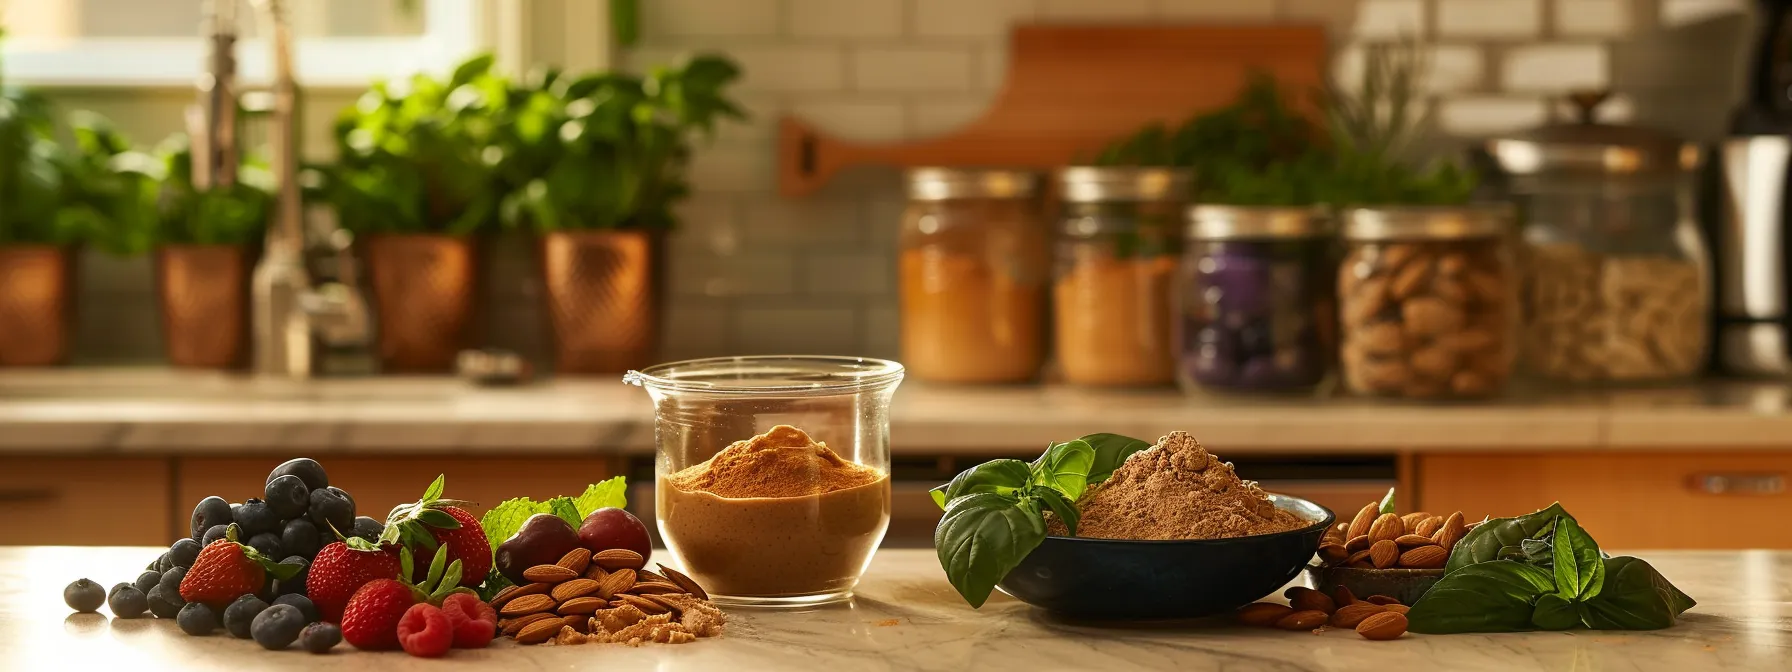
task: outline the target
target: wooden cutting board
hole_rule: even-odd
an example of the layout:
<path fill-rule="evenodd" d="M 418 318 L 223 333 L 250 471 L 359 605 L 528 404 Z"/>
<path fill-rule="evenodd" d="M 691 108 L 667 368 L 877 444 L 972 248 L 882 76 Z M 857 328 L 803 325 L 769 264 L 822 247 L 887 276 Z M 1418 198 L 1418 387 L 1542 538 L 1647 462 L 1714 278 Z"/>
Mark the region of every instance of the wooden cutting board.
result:
<path fill-rule="evenodd" d="M 1323 25 L 1214 26 L 1210 25 L 1152 26 L 1022 25 L 1012 29 L 1008 73 L 992 107 L 973 123 L 940 138 L 892 143 L 857 143 L 829 137 L 802 120 L 788 116 L 780 121 L 780 192 L 797 197 L 816 190 L 841 169 L 859 165 L 1019 166 L 1043 169 L 1066 165 L 1152 122 L 1177 123 L 1194 113 L 1227 105 L 1254 71 L 1272 74 L 1293 92 L 1307 91 L 1323 83 L 1328 49 Z"/>

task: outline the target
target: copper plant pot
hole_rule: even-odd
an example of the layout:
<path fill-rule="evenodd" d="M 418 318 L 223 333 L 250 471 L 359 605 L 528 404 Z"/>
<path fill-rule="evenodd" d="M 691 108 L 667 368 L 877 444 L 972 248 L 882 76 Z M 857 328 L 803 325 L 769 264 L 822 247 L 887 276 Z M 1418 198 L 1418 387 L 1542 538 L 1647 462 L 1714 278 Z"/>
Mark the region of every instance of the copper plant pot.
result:
<path fill-rule="evenodd" d="M 363 238 L 362 249 L 370 281 L 377 325 L 376 351 L 383 371 L 391 373 L 432 373 L 450 371 L 460 350 L 464 348 L 474 311 L 475 265 L 471 238 L 428 234 L 372 234 Z"/>
<path fill-rule="evenodd" d="M 72 250 L 55 246 L 22 245 L 18 246 L 0 246 L 0 366 L 49 366 L 63 363 L 68 358 L 74 303 L 74 259 Z"/>
<path fill-rule="evenodd" d="M 178 367 L 225 369 L 242 367 L 247 362 L 248 347 L 249 275 L 252 267 L 251 252 L 245 245 L 168 245 L 156 249 L 156 281 L 166 355 L 171 364 Z"/>
<path fill-rule="evenodd" d="M 655 232 L 625 231 L 571 231 L 547 233 L 540 240 L 539 254 L 547 316 L 553 333 L 556 371 L 564 373 L 618 373 L 652 364 L 660 335 L 660 291 L 664 269 L 662 237 Z"/>

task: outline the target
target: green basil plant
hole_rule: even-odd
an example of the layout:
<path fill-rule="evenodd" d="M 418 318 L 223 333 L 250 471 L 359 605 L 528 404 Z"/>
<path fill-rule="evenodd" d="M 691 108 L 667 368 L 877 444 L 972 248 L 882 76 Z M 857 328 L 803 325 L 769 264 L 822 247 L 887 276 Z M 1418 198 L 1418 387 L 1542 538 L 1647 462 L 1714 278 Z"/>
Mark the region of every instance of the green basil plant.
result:
<path fill-rule="evenodd" d="M 176 135 L 164 141 L 153 154 L 135 153 L 122 156 L 115 162 L 121 172 L 134 175 L 141 181 L 142 221 L 131 227 L 143 232 L 130 243 L 145 247 L 163 245 L 256 245 L 260 243 L 274 210 L 275 178 L 265 161 L 247 158 L 239 166 L 234 183 L 225 187 L 195 188 L 192 178 L 193 159 L 189 139 L 184 135 Z"/>
<path fill-rule="evenodd" d="M 116 187 L 104 165 L 112 153 L 116 138 L 96 115 L 77 118 L 73 134 L 82 145 L 74 152 L 56 142 L 57 126 L 54 107 L 38 93 L 8 85 L 0 78 L 0 245 L 69 245 L 85 242 L 110 228 L 117 201 L 111 191 Z"/>

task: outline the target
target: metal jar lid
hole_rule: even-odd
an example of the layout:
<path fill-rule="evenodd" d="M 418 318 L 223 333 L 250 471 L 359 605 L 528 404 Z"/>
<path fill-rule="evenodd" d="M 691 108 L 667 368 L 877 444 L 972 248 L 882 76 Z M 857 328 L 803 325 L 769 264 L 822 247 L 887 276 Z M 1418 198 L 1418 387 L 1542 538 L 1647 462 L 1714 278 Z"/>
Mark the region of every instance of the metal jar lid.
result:
<path fill-rule="evenodd" d="M 905 177 L 909 199 L 916 201 L 937 201 L 961 199 L 1028 199 L 1037 193 L 1040 181 L 1039 174 L 1023 170 L 996 168 L 967 168 L 920 167 L 907 170 Z"/>
<path fill-rule="evenodd" d="M 1698 169 L 1700 153 L 1698 146 L 1670 133 L 1639 127 L 1594 122 L 1596 108 L 1607 96 L 1602 92 L 1582 92 L 1569 97 L 1578 109 L 1578 121 L 1571 123 L 1549 125 L 1507 137 L 1495 138 L 1487 142 L 1486 149 L 1504 173 L 1521 178 L 1590 178 L 1623 180 L 1679 177 Z M 1536 186 L 1548 186 L 1547 182 L 1538 181 Z"/>
<path fill-rule="evenodd" d="M 1284 239 L 1322 237 L 1331 234 L 1330 221 L 1322 210 L 1306 207 L 1207 205 L 1195 205 L 1187 209 L 1185 235 L 1192 240 L 1265 239 Z"/>
<path fill-rule="evenodd" d="M 1483 238 L 1503 235 L 1509 228 L 1514 218 L 1514 208 L 1506 204 L 1458 206 L 1402 206 L 1352 209 L 1346 212 L 1342 235 L 1349 240 L 1449 240 Z"/>
<path fill-rule="evenodd" d="M 1193 174 L 1188 170 L 1150 167 L 1070 167 L 1059 170 L 1057 177 L 1062 201 L 1072 203 L 1095 203 L 1121 201 L 1179 201 L 1188 199 Z"/>

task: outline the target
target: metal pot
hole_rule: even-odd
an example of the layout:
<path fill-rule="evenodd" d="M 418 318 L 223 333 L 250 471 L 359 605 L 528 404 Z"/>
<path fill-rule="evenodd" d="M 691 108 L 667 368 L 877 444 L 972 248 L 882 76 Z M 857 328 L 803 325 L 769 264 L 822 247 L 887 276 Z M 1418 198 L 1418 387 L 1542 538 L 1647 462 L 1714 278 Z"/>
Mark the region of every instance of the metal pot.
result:
<path fill-rule="evenodd" d="M 377 325 L 376 353 L 383 371 L 390 373 L 431 373 L 452 371 L 458 353 L 465 347 L 469 327 L 473 319 L 476 269 L 471 238 L 432 234 L 373 234 L 363 237 L 361 249 L 366 261 Z"/>
<path fill-rule="evenodd" d="M 178 367 L 229 369 L 243 367 L 248 355 L 249 274 L 252 264 L 250 251 L 245 245 L 167 245 L 156 250 L 156 284 L 166 355 L 171 364 Z"/>
<path fill-rule="evenodd" d="M 19 246 L 0 246 L 0 366 L 49 366 L 63 363 L 68 358 L 74 305 L 74 259 L 70 249 L 55 246 L 23 245 Z"/>
<path fill-rule="evenodd" d="M 655 232 L 615 230 L 611 231 L 562 231 L 545 234 L 539 241 L 539 267 L 542 274 L 546 312 L 554 342 L 555 370 L 564 373 L 618 373 L 652 364 L 658 343 L 661 323 L 660 295 L 663 284 L 663 236 Z"/>

